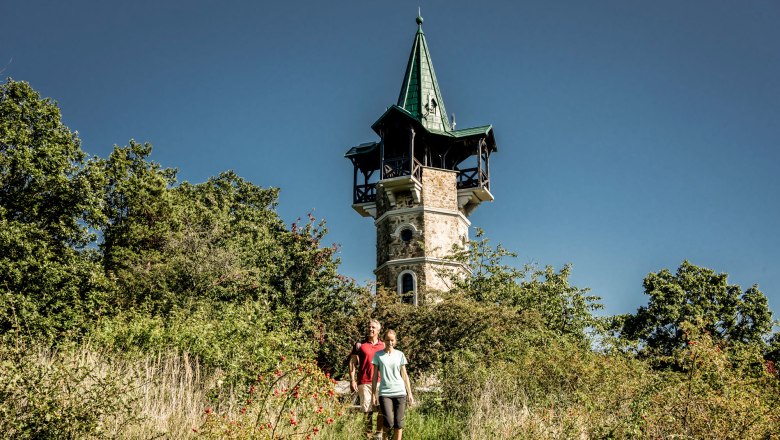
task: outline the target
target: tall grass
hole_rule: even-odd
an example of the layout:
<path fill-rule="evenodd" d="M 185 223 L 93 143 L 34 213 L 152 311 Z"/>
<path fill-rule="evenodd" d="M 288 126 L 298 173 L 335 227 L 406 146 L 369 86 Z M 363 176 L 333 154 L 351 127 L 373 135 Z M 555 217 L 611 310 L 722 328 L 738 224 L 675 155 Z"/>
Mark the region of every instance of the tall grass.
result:
<path fill-rule="evenodd" d="M 469 363 L 442 376 L 442 393 L 420 394 L 420 404 L 407 410 L 405 440 L 509 439 L 680 438 L 726 439 L 777 439 L 780 432 L 780 389 L 775 377 L 759 372 L 735 369 L 720 347 L 701 337 L 697 344 L 678 352 L 675 371 L 652 370 L 646 363 L 622 356 L 585 353 L 561 355 L 568 347 L 552 347 L 517 355 L 512 362 L 497 363 L 472 378 L 468 377 Z M 87 344 L 59 350 L 36 347 L 26 349 L 0 348 L 0 438 L 60 438 L 185 439 L 203 435 L 204 422 L 215 414 L 239 421 L 247 400 L 246 390 L 228 384 L 222 371 L 207 367 L 185 353 L 166 351 L 138 357 L 108 351 Z M 358 413 L 345 415 L 320 427 L 316 440 L 363 439 L 363 417 Z"/>

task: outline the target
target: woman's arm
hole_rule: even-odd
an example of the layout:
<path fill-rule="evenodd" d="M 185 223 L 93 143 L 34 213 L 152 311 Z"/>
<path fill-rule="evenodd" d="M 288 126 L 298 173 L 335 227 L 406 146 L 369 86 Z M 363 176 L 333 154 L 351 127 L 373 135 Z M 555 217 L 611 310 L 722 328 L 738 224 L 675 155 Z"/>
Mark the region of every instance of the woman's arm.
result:
<path fill-rule="evenodd" d="M 412 393 L 412 389 L 411 389 L 409 377 L 406 370 L 405 365 L 401 365 L 401 372 L 402 376 L 405 386 L 407 394 L 407 399 L 409 404 L 412 405 L 414 404 L 414 398 Z"/>
<path fill-rule="evenodd" d="M 372 379 L 372 404 L 375 406 L 379 405 L 378 404 L 378 399 L 377 388 L 379 372 L 379 366 L 375 364 Z"/>

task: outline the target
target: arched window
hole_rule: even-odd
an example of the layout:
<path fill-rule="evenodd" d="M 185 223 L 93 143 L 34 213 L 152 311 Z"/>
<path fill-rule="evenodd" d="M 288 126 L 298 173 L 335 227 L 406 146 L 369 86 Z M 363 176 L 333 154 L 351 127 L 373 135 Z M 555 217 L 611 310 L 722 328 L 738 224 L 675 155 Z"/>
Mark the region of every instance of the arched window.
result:
<path fill-rule="evenodd" d="M 401 298 L 402 303 L 417 305 L 417 281 L 414 272 L 410 271 L 404 271 L 399 275 L 398 282 L 398 292 Z"/>
<path fill-rule="evenodd" d="M 397 226 L 395 230 L 391 233 L 391 237 L 394 239 L 400 238 L 403 243 L 410 243 L 414 236 L 419 235 L 417 228 L 413 224 L 409 223 L 404 223 Z"/>

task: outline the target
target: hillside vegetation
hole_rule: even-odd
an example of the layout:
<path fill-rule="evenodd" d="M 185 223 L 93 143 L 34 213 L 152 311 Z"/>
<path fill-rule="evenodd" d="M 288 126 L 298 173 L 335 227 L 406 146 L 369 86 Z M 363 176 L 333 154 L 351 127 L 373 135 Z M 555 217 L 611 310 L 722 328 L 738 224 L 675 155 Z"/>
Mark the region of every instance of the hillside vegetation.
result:
<path fill-rule="evenodd" d="M 229 171 L 197 184 L 177 181 L 176 172 L 151 161 L 152 146 L 131 141 L 104 158 L 85 155 L 77 135 L 62 123 L 58 107 L 26 84 L 8 79 L 0 88 L 0 435 L 4 438 L 161 438 L 352 439 L 361 437 L 361 421 L 334 391 L 334 381 L 344 376 L 350 347 L 361 335 L 370 316 L 399 332 L 399 346 L 408 356 L 413 384 L 420 387 L 420 404 L 410 410 L 405 435 L 408 439 L 681 438 L 713 439 L 780 438 L 780 377 L 774 363 L 780 360 L 780 338 L 772 334 L 773 321 L 765 296 L 755 285 L 745 289 L 728 283 L 727 275 L 683 261 L 676 271 L 652 268 L 642 284 L 649 301 L 634 314 L 597 318 L 601 299 L 568 282 L 572 267 L 513 266 L 514 254 L 489 242 L 480 231 L 467 249 L 454 249 L 452 258 L 470 266 L 472 278 L 450 280 L 451 288 L 437 304 L 416 307 L 400 303 L 396 295 L 359 284 L 338 273 L 337 247 L 323 245 L 327 226 L 310 215 L 288 226 L 277 215 L 278 189 L 258 187 Z"/>

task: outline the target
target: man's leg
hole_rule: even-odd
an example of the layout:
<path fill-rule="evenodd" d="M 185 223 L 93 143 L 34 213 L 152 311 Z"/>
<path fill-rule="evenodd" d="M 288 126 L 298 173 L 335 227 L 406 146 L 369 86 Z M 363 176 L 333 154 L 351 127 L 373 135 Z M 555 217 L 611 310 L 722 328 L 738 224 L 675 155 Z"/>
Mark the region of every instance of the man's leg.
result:
<path fill-rule="evenodd" d="M 365 415 L 365 430 L 367 438 L 371 439 L 373 432 L 373 409 L 371 391 L 371 384 L 362 384 L 358 386 L 358 392 L 360 399 L 361 410 Z"/>
<path fill-rule="evenodd" d="M 376 410 L 377 417 L 376 415 L 376 425 L 375 438 L 378 438 L 380 440 L 387 437 L 385 432 L 386 428 L 385 429 L 386 424 L 384 420 L 381 404 L 373 408 Z"/>
<path fill-rule="evenodd" d="M 373 412 L 369 412 L 365 413 L 365 427 L 366 437 L 370 440 L 372 439 L 373 431 Z"/>

